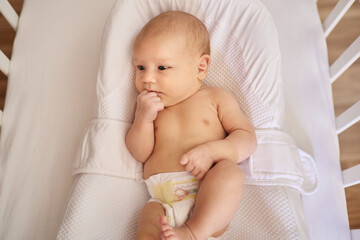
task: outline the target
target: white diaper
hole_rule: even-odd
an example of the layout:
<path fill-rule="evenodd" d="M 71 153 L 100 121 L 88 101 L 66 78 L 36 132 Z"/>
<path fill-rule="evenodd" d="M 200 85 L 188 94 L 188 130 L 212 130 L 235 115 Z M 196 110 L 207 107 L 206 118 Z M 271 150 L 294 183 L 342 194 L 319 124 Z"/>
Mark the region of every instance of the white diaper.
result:
<path fill-rule="evenodd" d="M 157 202 L 161 204 L 165 210 L 169 224 L 173 227 L 181 227 L 188 219 L 191 216 L 199 186 L 199 181 L 194 176 L 184 170 L 183 172 L 174 172 L 162 173 L 154 175 L 145 180 L 151 199 L 147 202 Z M 211 240 L 215 239 L 220 240 L 227 239 L 230 227 L 228 227 L 227 231 L 222 235 L 216 238 L 211 237 L 206 240 Z"/>
<path fill-rule="evenodd" d="M 189 217 L 195 203 L 195 200 L 199 185 L 199 182 L 200 181 L 186 171 L 183 172 L 173 172 L 156 174 L 145 180 L 149 192 L 151 196 L 150 202 L 159 202 L 163 207 L 165 209 L 167 218 L 170 225 L 174 227 L 179 227 L 183 225 Z"/>

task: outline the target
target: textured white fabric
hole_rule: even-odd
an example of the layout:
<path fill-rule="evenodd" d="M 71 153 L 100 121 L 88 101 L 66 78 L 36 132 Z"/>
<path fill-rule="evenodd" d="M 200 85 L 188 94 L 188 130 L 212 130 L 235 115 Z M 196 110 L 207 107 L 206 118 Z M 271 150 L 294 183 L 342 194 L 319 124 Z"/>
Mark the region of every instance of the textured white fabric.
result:
<path fill-rule="evenodd" d="M 72 239 L 76 240 L 89 239 L 107 239 L 105 240 L 135 239 L 135 235 L 138 221 L 142 209 L 149 197 L 145 184 L 140 184 L 133 180 L 123 179 L 107 176 L 91 174 L 85 174 L 79 175 L 75 183 L 67 209 L 57 239 L 68 240 Z"/>
<path fill-rule="evenodd" d="M 58 234 L 58 240 L 101 239 L 134 239 L 137 225 L 141 210 L 144 205 L 150 197 L 147 192 L 145 184 L 129 179 L 124 179 L 100 175 L 90 174 L 80 174 L 75 185 L 63 223 Z M 301 196 L 298 192 L 285 187 L 275 186 L 264 186 L 262 187 L 245 185 L 240 206 L 227 234 L 229 234 L 228 240 L 243 239 L 272 239 L 276 240 L 281 239 L 309 239 L 306 224 L 304 226 Z"/>
<path fill-rule="evenodd" d="M 240 206 L 233 221 L 229 239 L 285 239 L 298 239 L 300 240 L 309 239 L 307 227 L 302 225 L 304 222 L 299 222 L 299 216 L 303 216 L 301 198 L 299 193 L 286 187 L 276 186 L 262 187 L 246 185 L 244 188 Z M 272 202 L 268 200 L 272 198 Z"/>

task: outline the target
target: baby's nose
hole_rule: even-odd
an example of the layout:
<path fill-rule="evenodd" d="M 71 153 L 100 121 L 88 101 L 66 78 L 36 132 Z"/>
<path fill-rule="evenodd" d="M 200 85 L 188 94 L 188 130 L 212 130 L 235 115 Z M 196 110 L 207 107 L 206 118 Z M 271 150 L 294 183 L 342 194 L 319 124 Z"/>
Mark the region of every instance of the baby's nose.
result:
<path fill-rule="evenodd" d="M 155 83 L 156 81 L 155 74 L 154 74 L 150 71 L 146 71 L 143 76 L 143 81 L 146 83 Z"/>

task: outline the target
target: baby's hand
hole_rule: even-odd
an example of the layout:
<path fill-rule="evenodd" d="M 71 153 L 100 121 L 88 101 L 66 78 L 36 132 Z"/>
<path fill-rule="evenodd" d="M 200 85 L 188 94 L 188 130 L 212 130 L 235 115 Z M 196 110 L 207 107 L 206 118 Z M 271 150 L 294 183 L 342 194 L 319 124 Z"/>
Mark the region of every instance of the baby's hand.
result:
<path fill-rule="evenodd" d="M 185 166 L 185 169 L 198 179 L 202 179 L 211 167 L 213 166 L 214 162 L 213 158 L 210 154 L 210 150 L 206 144 L 201 144 L 183 155 L 180 159 L 180 164 Z"/>
<path fill-rule="evenodd" d="M 156 119 L 157 115 L 158 112 L 164 109 L 164 105 L 161 101 L 161 100 L 157 95 L 155 92 L 149 92 L 145 90 L 139 94 L 137 98 L 137 102 L 136 113 L 135 112 L 136 118 L 139 118 L 144 121 L 149 123 L 154 121 Z"/>

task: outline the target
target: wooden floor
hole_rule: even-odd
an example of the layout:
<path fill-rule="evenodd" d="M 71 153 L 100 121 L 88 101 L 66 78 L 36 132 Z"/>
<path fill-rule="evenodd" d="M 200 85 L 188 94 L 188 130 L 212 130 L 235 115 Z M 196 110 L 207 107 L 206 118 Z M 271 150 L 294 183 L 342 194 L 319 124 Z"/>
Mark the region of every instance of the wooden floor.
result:
<path fill-rule="evenodd" d="M 329 64 L 333 63 L 336 58 L 360 35 L 360 4 L 356 0 L 355 3 L 327 40 L 329 55 Z M 333 95 L 336 115 L 338 115 L 350 106 L 360 99 L 360 59 L 355 64 L 340 77 L 333 85 Z M 354 165 L 360 163 L 360 122 L 351 127 L 351 128 L 339 135 L 341 160 L 341 167 L 345 169 Z M 346 193 L 349 215 L 349 219 L 351 228 L 360 228 L 360 185 L 346 189 Z M 15 33 L 1 15 L 0 20 L 0 48 L 7 56 L 11 58 L 12 43 L 14 42 Z M 319 15 L 323 23 L 324 20 L 336 3 L 336 0 L 318 0 Z M 0 109 L 3 109 L 7 83 L 7 77 L 0 72 Z M 23 0 L 10 0 L 9 2 L 13 5 L 18 14 L 21 12 Z"/>

